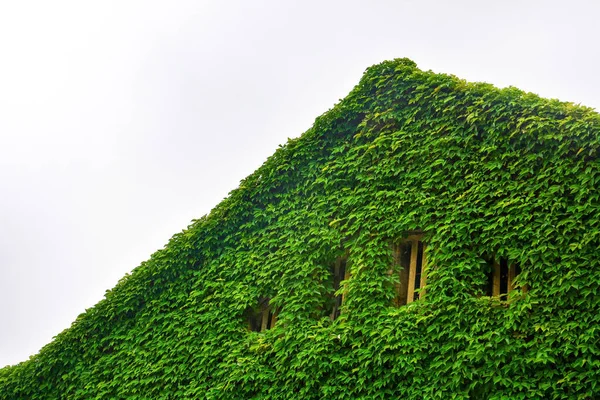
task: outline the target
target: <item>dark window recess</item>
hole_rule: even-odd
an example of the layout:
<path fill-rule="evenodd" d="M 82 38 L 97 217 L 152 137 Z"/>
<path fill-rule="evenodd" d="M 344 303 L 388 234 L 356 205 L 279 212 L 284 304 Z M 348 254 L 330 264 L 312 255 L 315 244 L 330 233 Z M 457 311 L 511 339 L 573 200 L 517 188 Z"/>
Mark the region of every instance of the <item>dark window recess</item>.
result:
<path fill-rule="evenodd" d="M 514 281 L 516 277 L 520 272 L 520 265 L 510 261 L 504 257 L 497 259 L 492 257 L 486 259 L 489 269 L 487 283 L 485 292 L 487 296 L 499 297 L 502 301 L 508 299 L 508 295 L 514 288 Z"/>
<path fill-rule="evenodd" d="M 349 279 L 349 272 L 347 267 L 347 263 L 345 258 L 338 258 L 335 262 L 331 269 L 332 277 L 332 281 L 333 285 L 331 295 L 331 303 L 329 315 L 332 320 L 338 318 L 341 312 L 341 307 L 343 303 L 345 295 L 341 294 L 335 295 L 336 292 L 340 289 L 342 281 Z"/>
<path fill-rule="evenodd" d="M 421 286 L 422 279 L 423 259 L 423 255 L 424 249 L 423 242 L 418 241 L 418 247 L 416 263 L 416 268 L 414 284 L 413 301 L 417 300 L 419 299 L 419 295 L 417 291 Z"/>
<path fill-rule="evenodd" d="M 249 331 L 260 332 L 274 327 L 276 322 L 278 313 L 277 310 L 270 306 L 268 298 L 263 298 L 259 300 L 257 307 L 253 308 L 248 308 L 245 313 L 247 318 Z"/>
<path fill-rule="evenodd" d="M 256 332 L 260 332 L 262 324 L 262 313 L 258 313 L 252 312 L 255 310 L 247 310 L 247 313 L 250 314 L 247 319 L 248 319 L 248 327 L 250 331 Z"/>
<path fill-rule="evenodd" d="M 509 291 L 509 268 L 508 263 L 506 258 L 500 258 L 500 272 L 499 295 L 502 300 L 506 300 L 507 295 Z"/>

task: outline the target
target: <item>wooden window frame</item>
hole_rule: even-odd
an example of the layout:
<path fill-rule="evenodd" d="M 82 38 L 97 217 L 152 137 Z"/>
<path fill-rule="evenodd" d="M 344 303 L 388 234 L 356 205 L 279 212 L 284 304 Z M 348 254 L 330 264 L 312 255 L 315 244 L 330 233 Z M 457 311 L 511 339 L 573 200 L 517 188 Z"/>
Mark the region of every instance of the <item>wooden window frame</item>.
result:
<path fill-rule="evenodd" d="M 505 257 L 499 257 L 494 256 L 492 260 L 487 262 L 491 265 L 491 296 L 498 298 L 503 301 L 506 301 L 509 295 L 515 288 L 515 278 L 520 274 L 520 265 L 516 262 L 511 262 Z M 503 282 L 503 269 L 506 268 L 506 282 Z M 522 288 L 525 293 L 527 291 L 527 287 L 525 286 Z M 502 291 L 504 284 L 506 287 L 506 291 Z M 490 295 L 489 290 L 487 295 Z"/>
<path fill-rule="evenodd" d="M 423 237 L 422 233 L 408 236 L 399 243 L 393 244 L 394 264 L 400 267 L 399 274 L 399 282 L 396 287 L 396 305 L 402 305 L 409 304 L 416 300 L 423 298 L 426 293 L 427 269 L 426 244 L 422 241 Z M 402 253 L 407 247 L 408 244 L 410 247 L 410 257 L 408 261 L 408 268 L 404 268 L 402 264 Z M 418 277 L 419 261 L 420 256 L 420 275 Z M 421 245 L 421 251 L 419 251 L 419 245 Z"/>
<path fill-rule="evenodd" d="M 277 310 L 272 307 L 272 306 L 269 305 L 263 310 L 262 315 L 261 328 L 261 332 L 266 330 L 268 329 L 272 329 L 275 325 L 277 320 L 278 314 Z"/>
<path fill-rule="evenodd" d="M 279 310 L 270 305 L 270 301 L 268 298 L 264 298 L 259 301 L 258 310 L 254 309 L 249 317 L 248 323 L 248 327 L 250 331 L 258 332 L 262 332 L 275 326 L 278 316 Z"/>
<path fill-rule="evenodd" d="M 348 259 L 347 254 L 337 258 L 333 266 L 333 281 L 334 303 L 332 310 L 330 314 L 330 318 L 332 321 L 338 318 L 341 313 L 341 308 L 344 303 L 346 298 L 347 293 L 346 289 L 341 295 L 334 295 L 341 287 L 342 281 L 346 281 L 350 279 L 350 272 L 348 264 Z M 341 276 L 343 271 L 343 277 Z"/>

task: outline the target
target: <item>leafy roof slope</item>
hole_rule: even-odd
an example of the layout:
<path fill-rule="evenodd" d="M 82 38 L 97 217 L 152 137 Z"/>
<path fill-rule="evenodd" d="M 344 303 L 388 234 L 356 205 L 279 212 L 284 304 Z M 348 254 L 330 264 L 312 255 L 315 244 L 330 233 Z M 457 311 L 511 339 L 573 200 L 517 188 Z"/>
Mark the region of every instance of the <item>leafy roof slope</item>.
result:
<path fill-rule="evenodd" d="M 0 370 L 0 399 L 143 399 L 204 398 L 215 399 L 410 398 L 551 399 L 600 397 L 600 164 L 600 115 L 588 108 L 543 98 L 511 88 L 499 90 L 488 84 L 472 84 L 447 75 L 421 71 L 411 60 L 399 59 L 371 67 L 348 96 L 324 115 L 301 137 L 287 142 L 206 217 L 195 221 L 106 294 L 106 298 L 77 318 L 73 325 L 26 362 Z M 394 277 L 387 273 L 391 265 L 390 243 L 415 230 L 425 231 L 430 266 L 426 298 L 401 308 L 392 306 Z M 506 304 L 480 294 L 486 278 L 482 254 L 495 254 L 520 262 L 519 282 L 530 290 L 516 290 Z M 329 290 L 329 265 L 347 250 L 352 277 L 346 283 L 347 295 L 342 316 L 333 322 L 322 314 L 324 298 Z M 245 311 L 265 295 L 282 310 L 275 328 L 262 333 L 248 332 Z"/>

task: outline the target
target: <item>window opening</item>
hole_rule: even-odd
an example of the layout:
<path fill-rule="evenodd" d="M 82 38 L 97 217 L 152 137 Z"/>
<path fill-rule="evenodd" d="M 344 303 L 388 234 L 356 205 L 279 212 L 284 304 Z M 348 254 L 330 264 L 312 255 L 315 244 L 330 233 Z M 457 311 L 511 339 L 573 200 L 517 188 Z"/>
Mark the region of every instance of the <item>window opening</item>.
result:
<path fill-rule="evenodd" d="M 268 298 L 264 298 L 258 301 L 260 302 L 256 308 L 251 308 L 246 312 L 249 313 L 248 320 L 248 327 L 251 331 L 258 332 L 264 331 L 270 329 L 274 327 L 276 323 L 278 314 L 278 310 L 271 306 L 270 306 Z"/>
<path fill-rule="evenodd" d="M 423 242 L 419 241 L 418 242 L 417 258 L 416 262 L 414 288 L 414 292 L 421 288 L 421 284 L 424 277 L 422 269 L 423 265 L 423 257 L 424 247 Z M 413 300 L 417 300 L 417 295 L 418 294 L 414 293 Z"/>
<path fill-rule="evenodd" d="M 277 313 L 270 307 L 268 307 L 268 308 L 264 310 L 262 314 L 262 318 L 261 331 L 266 331 L 264 330 L 270 329 L 274 327 L 277 319 Z"/>
<path fill-rule="evenodd" d="M 514 262 L 510 262 L 507 258 L 503 257 L 499 259 L 494 258 L 488 261 L 491 267 L 488 277 L 488 281 L 486 295 L 500 298 L 500 300 L 507 300 L 508 295 L 514 288 L 514 280 L 520 272 L 520 265 Z"/>
<path fill-rule="evenodd" d="M 509 267 L 506 258 L 501 258 L 499 267 L 500 271 L 499 286 L 499 292 L 501 297 L 506 295 L 509 291 Z"/>
<path fill-rule="evenodd" d="M 347 262 L 346 257 L 339 257 L 335 262 L 333 266 L 331 271 L 333 276 L 333 293 L 337 292 L 341 286 L 341 282 L 350 278 L 349 270 L 347 267 Z M 330 315 L 331 320 L 338 318 L 341 313 L 341 307 L 345 299 L 346 294 L 344 293 L 342 294 L 334 295 L 333 304 Z"/>
<path fill-rule="evenodd" d="M 425 244 L 420 239 L 422 235 L 410 236 L 402 242 L 393 246 L 394 256 L 394 262 L 400 267 L 399 274 L 399 283 L 396 288 L 397 295 L 396 300 L 396 305 L 404 305 L 412 302 L 424 296 L 425 292 L 426 276 Z"/>

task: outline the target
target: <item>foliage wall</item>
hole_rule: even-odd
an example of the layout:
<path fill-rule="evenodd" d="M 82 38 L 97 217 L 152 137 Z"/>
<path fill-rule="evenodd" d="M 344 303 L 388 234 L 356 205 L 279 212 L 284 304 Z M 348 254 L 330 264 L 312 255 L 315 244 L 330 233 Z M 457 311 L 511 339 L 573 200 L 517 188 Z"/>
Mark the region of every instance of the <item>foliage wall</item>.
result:
<path fill-rule="evenodd" d="M 129 275 L 29 361 L 0 370 L 0 399 L 331 399 L 451 399 L 600 399 L 600 115 L 588 108 L 546 99 L 511 88 L 501 90 L 487 84 L 471 84 L 452 76 L 421 71 L 411 60 L 399 59 L 372 66 L 346 98 L 319 118 L 305 134 L 286 143 L 209 214 L 193 223 Z M 388 273 L 392 260 L 390 245 L 415 229 L 424 232 L 430 268 L 425 298 L 403 307 L 393 306 L 395 276 Z M 483 295 L 486 277 L 485 253 L 506 257 L 522 265 L 516 288 L 505 303 Z M 347 294 L 341 317 L 332 322 L 323 310 L 331 289 L 330 265 L 346 250 L 352 277 L 342 285 Z M 276 327 L 261 333 L 248 331 L 246 313 L 264 296 L 281 309 Z"/>

